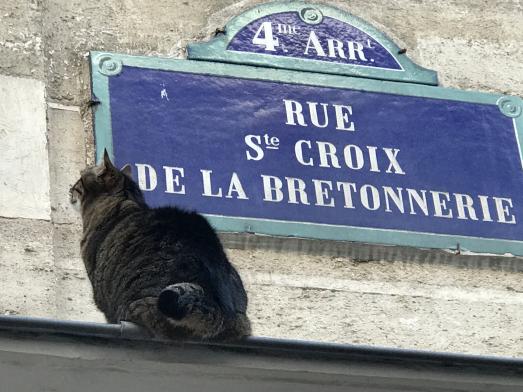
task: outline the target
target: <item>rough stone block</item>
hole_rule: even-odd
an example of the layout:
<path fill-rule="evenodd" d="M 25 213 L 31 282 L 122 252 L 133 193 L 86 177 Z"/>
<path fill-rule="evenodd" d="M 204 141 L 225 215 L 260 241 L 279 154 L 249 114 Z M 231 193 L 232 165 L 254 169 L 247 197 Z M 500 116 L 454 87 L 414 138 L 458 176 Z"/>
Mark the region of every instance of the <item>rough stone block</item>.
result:
<path fill-rule="evenodd" d="M 85 135 L 80 110 L 76 107 L 64 107 L 60 105 L 50 104 L 48 110 L 49 153 L 51 186 L 50 192 L 53 222 L 61 224 L 66 223 L 80 224 L 80 215 L 76 208 L 69 202 L 69 189 L 78 180 L 81 170 L 85 168 Z"/>
<path fill-rule="evenodd" d="M 44 74 L 44 45 L 42 37 L 42 1 L 36 1 L 2 0 L 0 3 L 0 73 L 42 79 Z"/>

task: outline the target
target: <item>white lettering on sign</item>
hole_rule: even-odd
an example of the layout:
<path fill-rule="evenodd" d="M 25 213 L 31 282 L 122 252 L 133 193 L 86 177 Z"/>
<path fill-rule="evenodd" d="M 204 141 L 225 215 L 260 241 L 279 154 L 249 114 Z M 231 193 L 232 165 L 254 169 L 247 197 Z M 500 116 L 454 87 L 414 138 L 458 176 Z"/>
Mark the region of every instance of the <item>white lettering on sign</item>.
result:
<path fill-rule="evenodd" d="M 141 190 L 148 191 L 152 191 L 156 189 L 157 183 L 157 177 L 156 170 L 152 166 L 148 164 L 136 163 L 135 166 L 137 167 L 138 179 L 138 183 Z"/>
<path fill-rule="evenodd" d="M 242 184 L 237 174 L 238 173 L 233 172 L 230 178 L 228 187 L 228 191 L 225 196 L 225 198 L 234 198 L 238 199 L 249 200 L 245 192 Z M 202 176 L 203 190 L 202 196 L 209 197 L 223 197 L 222 187 L 218 186 L 214 190 L 212 182 L 212 170 L 204 170 L 200 170 Z"/>
<path fill-rule="evenodd" d="M 304 55 L 311 55 L 321 57 L 325 57 L 347 59 L 355 61 L 368 61 L 364 52 L 364 47 L 361 43 L 353 41 L 346 41 L 346 46 L 345 47 L 344 42 L 333 38 L 328 38 L 326 42 L 327 52 L 325 49 L 324 44 L 322 44 L 314 30 L 311 30 L 304 51 Z"/>
<path fill-rule="evenodd" d="M 273 35 L 272 22 L 263 22 L 258 29 L 255 34 L 252 40 L 253 44 L 264 47 L 265 51 L 276 51 L 276 48 L 279 44 L 278 38 L 274 38 Z"/>
<path fill-rule="evenodd" d="M 313 30 L 311 30 L 306 46 L 304 53 L 305 55 L 309 55 L 309 53 L 311 49 L 315 51 L 315 55 L 317 56 L 324 57 L 326 56 L 325 52 L 322 47 L 316 34 Z"/>
<path fill-rule="evenodd" d="M 252 150 L 246 150 L 246 154 L 247 160 L 254 160 L 258 161 L 264 158 L 264 152 L 260 145 L 261 143 L 261 137 L 257 135 L 246 135 L 244 139 L 246 145 Z"/>
<path fill-rule="evenodd" d="M 472 205 L 473 205 L 473 199 L 469 195 L 463 194 L 455 193 L 456 204 L 457 214 L 457 219 L 461 219 L 464 220 L 469 219 L 474 220 L 478 220 L 475 210 Z"/>
<path fill-rule="evenodd" d="M 225 173 L 202 167 L 199 173 L 191 173 L 201 178 L 200 196 L 209 198 L 249 200 L 252 192 L 257 191 L 259 203 L 282 203 L 297 206 L 355 209 L 393 214 L 475 222 L 489 222 L 493 224 L 517 224 L 513 200 L 507 197 L 469 194 L 435 189 L 415 189 L 405 186 L 394 186 L 348 181 L 336 181 L 314 175 L 312 179 L 301 178 L 291 174 L 279 176 L 266 173 L 245 180 L 251 187 L 245 188 L 241 175 L 236 171 Z M 295 165 L 343 171 L 351 178 L 350 172 L 367 171 L 375 176 L 408 176 L 409 167 L 403 159 L 404 155 L 400 149 L 390 146 L 359 145 L 354 142 L 354 133 L 345 134 L 347 143 L 297 138 L 285 146 L 269 129 L 259 134 L 253 133 L 244 136 L 245 150 L 245 164 L 254 166 L 264 159 L 268 159 L 280 149 L 285 152 Z M 307 101 L 303 102 L 285 97 L 281 106 L 281 122 L 290 127 L 290 131 L 296 131 L 295 127 L 305 127 L 317 132 L 356 131 L 357 110 L 348 104 Z M 168 194 L 186 194 L 185 177 L 189 175 L 183 167 L 167 165 L 162 166 L 158 169 L 147 163 L 136 163 L 138 183 L 142 191 L 151 192 L 158 189 Z M 338 42 L 332 41 L 331 46 L 337 52 L 341 49 Z"/>
<path fill-rule="evenodd" d="M 305 166 L 314 166 L 314 164 L 312 158 L 308 157 L 309 158 L 304 158 L 303 151 L 303 147 L 304 143 L 310 150 L 312 147 L 311 142 L 308 140 L 300 140 L 295 143 L 295 156 L 297 161 L 301 164 Z"/>
<path fill-rule="evenodd" d="M 478 195 L 478 197 L 480 201 L 481 206 L 483 215 L 483 221 L 492 222 L 492 221 L 488 205 L 488 196 L 482 195 Z"/>
<path fill-rule="evenodd" d="M 364 48 L 362 44 L 358 42 L 351 41 L 347 41 L 348 50 L 349 54 L 349 59 L 352 60 L 356 60 L 358 59 L 362 61 L 367 61 L 363 49 Z"/>
<path fill-rule="evenodd" d="M 212 170 L 200 170 L 200 171 L 202 175 L 203 187 L 203 191 L 202 196 L 211 197 L 222 197 L 222 189 L 218 187 L 218 191 L 214 194 L 212 190 L 212 185 L 211 178 Z"/>
<path fill-rule="evenodd" d="M 314 57 L 338 59 L 367 62 L 368 60 L 364 51 L 365 47 L 362 43 L 355 41 L 344 41 L 331 37 L 319 37 L 315 30 L 311 30 L 307 38 L 307 42 L 294 42 L 293 45 L 305 45 L 298 49 L 303 50 L 303 54 L 307 56 Z M 265 51 L 272 52 L 277 51 L 277 46 L 284 52 L 288 51 L 280 41 L 276 35 L 296 35 L 299 30 L 297 26 L 290 24 L 275 23 L 276 27 L 274 30 L 272 21 L 264 21 L 257 29 L 252 37 L 252 44 L 262 47 Z M 371 45 L 369 39 L 366 46 L 370 49 Z"/>
<path fill-rule="evenodd" d="M 298 31 L 299 30 L 297 26 L 293 25 L 284 24 L 278 23 L 277 26 L 277 32 L 281 34 L 287 34 L 289 35 L 296 34 Z"/>
<path fill-rule="evenodd" d="M 346 56 L 343 47 L 343 42 L 339 40 L 335 39 L 329 39 L 327 40 L 328 46 L 328 55 L 330 58 L 334 58 L 338 57 L 346 60 Z"/>
<path fill-rule="evenodd" d="M 497 197 L 493 197 L 496 206 L 496 210 L 498 215 L 498 222 L 503 223 L 515 224 L 516 220 L 513 214 L 511 214 L 509 208 L 513 208 L 513 204 L 511 199 L 509 198 Z M 509 220 L 506 219 L 509 218 Z"/>
<path fill-rule="evenodd" d="M 395 212 L 401 214 L 407 213 L 413 215 L 420 213 L 425 216 L 450 219 L 455 218 L 476 221 L 492 222 L 491 214 L 493 209 L 497 216 L 496 223 L 516 224 L 516 219 L 512 212 L 513 204 L 512 199 L 496 197 L 475 196 L 459 193 L 452 193 L 433 190 L 429 191 L 432 197 L 427 200 L 427 191 L 398 187 L 394 188 L 387 186 L 378 187 L 371 184 L 364 184 L 359 186 L 355 183 L 342 182 L 338 181 L 334 183 L 328 180 L 312 179 L 310 185 L 300 178 L 284 177 L 287 184 L 287 194 L 285 190 L 283 180 L 276 176 L 262 175 L 264 194 L 264 201 L 309 205 L 311 201 L 315 206 L 334 207 L 339 203 L 345 208 L 352 209 L 362 207 L 370 211 L 376 211 Z M 474 205 L 476 201 L 480 202 L 481 206 Z M 487 199 L 492 199 L 494 203 L 489 203 Z"/>
<path fill-rule="evenodd" d="M 397 209 L 402 215 L 404 212 L 403 193 L 402 195 L 403 188 L 397 187 L 395 191 L 392 187 L 384 186 L 383 185 L 383 189 L 385 198 L 385 206 L 386 204 L 385 212 L 392 212 L 392 209 L 390 207 L 390 202 L 392 201 Z"/>
<path fill-rule="evenodd" d="M 320 207 L 335 207 L 339 205 L 346 209 L 362 208 L 371 212 L 378 211 L 401 214 L 420 215 L 429 217 L 513 224 L 517 223 L 513 210 L 514 206 L 512 198 L 447 192 L 443 191 L 394 187 L 384 185 L 380 186 L 315 178 L 309 181 L 298 177 L 280 177 L 272 175 L 262 174 L 263 202 L 295 204 L 293 205 L 312 205 Z M 159 186 L 167 194 L 185 194 L 185 186 L 182 182 L 185 176 L 185 168 L 173 166 L 163 166 L 163 177 L 158 175 L 162 170 L 158 171 L 150 164 L 136 163 L 139 187 L 144 191 L 149 192 L 156 190 Z M 201 168 L 202 192 L 203 197 L 245 200 L 249 199 L 238 173 L 233 172 L 224 176 L 220 174 L 221 183 L 214 183 L 213 170 Z M 302 139 L 301 144 L 310 147 L 313 143 Z M 304 162 L 314 162 L 303 156 L 299 158 Z M 374 148 L 367 148 L 367 151 L 374 151 Z M 364 149 L 358 147 L 363 154 Z M 367 162 L 364 158 L 364 168 Z"/>
<path fill-rule="evenodd" d="M 452 210 L 448 210 L 447 203 L 450 199 L 450 196 L 448 192 L 429 191 L 432 195 L 434 208 L 434 216 L 442 218 L 453 218 Z"/>
<path fill-rule="evenodd" d="M 181 194 L 185 194 L 185 185 L 181 184 L 181 180 L 184 176 L 184 169 L 177 167 L 163 166 L 165 172 L 166 184 L 166 188 L 165 192 L 168 193 Z M 176 188 L 173 186 L 176 185 Z"/>
<path fill-rule="evenodd" d="M 246 200 L 248 199 L 245 192 L 241 182 L 237 174 L 238 173 L 233 172 L 231 178 L 228 192 L 226 196 L 224 197 L 229 198 L 234 198 Z M 233 195 L 235 194 L 236 196 Z"/>
<path fill-rule="evenodd" d="M 369 184 L 364 184 L 360 189 L 360 196 L 361 204 L 367 209 L 373 211 L 378 210 L 381 204 L 380 200 L 380 196 L 377 188 Z M 369 199 L 369 190 L 371 197 Z"/>
<path fill-rule="evenodd" d="M 334 201 L 329 193 L 332 192 L 332 182 L 330 181 L 321 180 L 315 179 L 311 179 L 314 185 L 316 200 L 315 205 L 319 206 L 323 206 L 334 207 Z"/>
<path fill-rule="evenodd" d="M 315 148 L 310 140 L 298 140 L 295 144 L 294 148 L 296 160 L 302 165 L 307 166 L 315 166 L 341 169 L 342 165 L 352 170 L 360 170 L 366 167 L 372 172 L 381 172 L 380 167 L 388 165 L 385 173 L 405 175 L 405 174 L 398 160 L 399 149 L 383 147 L 379 148 L 375 146 L 367 146 L 363 149 L 357 145 L 349 144 L 338 150 L 334 144 L 329 142 L 317 141 Z M 387 161 L 384 164 L 380 165 L 381 160 Z M 342 150 L 341 154 L 339 150 Z"/>
<path fill-rule="evenodd" d="M 246 135 L 244 138 L 245 143 L 252 151 L 246 149 L 246 154 L 247 160 L 255 160 L 257 161 L 263 159 L 265 154 L 263 148 L 271 150 L 278 150 L 280 141 L 278 137 L 272 136 L 272 137 L 267 134 L 262 135 L 264 136 L 254 135 Z"/>
<path fill-rule="evenodd" d="M 353 203 L 352 194 L 352 193 L 356 192 L 356 184 L 352 183 L 340 182 L 336 182 L 336 189 L 341 192 L 342 192 L 344 199 L 344 208 L 354 209 L 355 207 Z"/>
<path fill-rule="evenodd" d="M 279 178 L 275 176 L 265 175 L 261 175 L 263 182 L 264 196 L 263 200 L 270 202 L 280 202 L 283 200 L 284 196 L 282 191 L 283 183 Z"/>
<path fill-rule="evenodd" d="M 302 204 L 309 205 L 307 193 L 305 191 L 306 186 L 305 181 L 299 178 L 285 177 L 287 184 L 289 198 L 288 203 L 293 204 Z M 301 200 L 298 202 L 298 198 Z"/>
<path fill-rule="evenodd" d="M 332 104 L 313 102 L 306 102 L 306 110 L 304 111 L 304 105 L 297 101 L 293 100 L 283 99 L 286 115 L 286 125 L 298 125 L 306 128 L 309 123 L 319 128 L 325 128 L 329 123 L 329 117 L 334 116 L 337 130 L 348 131 L 355 131 L 355 126 L 354 122 L 350 121 L 349 116 L 352 116 L 352 106 L 348 105 Z M 322 107 L 321 114 L 318 111 L 318 104 Z M 323 119 L 320 122 L 319 118 Z"/>

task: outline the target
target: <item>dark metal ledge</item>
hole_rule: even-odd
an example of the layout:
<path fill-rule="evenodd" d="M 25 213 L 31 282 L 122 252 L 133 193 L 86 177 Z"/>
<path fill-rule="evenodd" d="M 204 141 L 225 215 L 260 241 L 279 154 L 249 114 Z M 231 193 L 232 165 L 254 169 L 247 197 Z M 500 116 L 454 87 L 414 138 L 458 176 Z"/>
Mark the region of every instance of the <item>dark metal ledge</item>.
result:
<path fill-rule="evenodd" d="M 523 391 L 523 358 L 485 356 L 293 340 L 253 337 L 234 342 L 166 341 L 151 340 L 138 326 L 131 323 L 110 324 L 0 315 L 0 387 L 13 375 L 11 390 L 30 390 L 36 383 L 58 391 L 69 390 L 69 383 L 55 384 L 60 380 L 66 380 L 74 375 L 76 391 L 98 390 L 92 385 L 91 372 L 98 374 L 101 390 L 125 391 L 124 384 L 115 381 L 115 369 L 126 372 L 133 381 L 132 386 L 139 385 L 148 390 L 162 390 L 160 381 L 176 377 L 178 384 L 173 390 L 194 391 L 207 390 L 205 385 L 213 385 L 213 391 L 249 390 L 249 392 L 272 390 L 281 391 L 297 390 L 304 391 L 465 391 Z M 28 375 L 39 374 L 34 383 Z"/>
<path fill-rule="evenodd" d="M 463 354 L 370 346 L 332 343 L 264 337 L 249 337 L 236 342 L 184 341 L 185 345 L 197 345 L 269 352 L 277 352 L 284 355 L 305 355 L 310 354 L 317 358 L 337 358 L 360 356 L 372 359 L 425 362 L 439 363 L 446 366 L 457 364 L 492 367 L 505 367 L 520 371 L 523 376 L 523 358 Z M 0 316 L 0 330 L 20 331 L 41 333 L 62 334 L 76 336 L 138 340 L 152 340 L 139 326 L 130 322 L 122 322 L 118 324 L 113 324 L 17 316 Z M 177 341 L 162 341 L 166 343 L 181 343 Z"/>

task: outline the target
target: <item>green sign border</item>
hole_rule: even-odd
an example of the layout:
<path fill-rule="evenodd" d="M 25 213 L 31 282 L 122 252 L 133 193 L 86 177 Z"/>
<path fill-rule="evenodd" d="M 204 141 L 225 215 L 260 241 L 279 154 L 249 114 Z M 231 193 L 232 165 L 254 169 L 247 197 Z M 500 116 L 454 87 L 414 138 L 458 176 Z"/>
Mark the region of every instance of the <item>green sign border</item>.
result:
<path fill-rule="evenodd" d="M 209 42 L 189 44 L 187 48 L 188 52 L 188 59 L 244 64 L 266 67 L 300 70 L 331 74 L 415 83 L 434 85 L 438 85 L 437 72 L 424 68 L 411 61 L 391 39 L 374 27 L 363 20 L 339 9 L 325 5 L 313 4 L 299 1 L 291 2 L 275 2 L 260 5 L 237 16 L 227 23 L 224 34 L 219 35 Z M 320 11 L 323 16 L 327 16 L 349 24 L 361 30 L 373 38 L 381 45 L 386 48 L 401 66 L 404 70 L 390 70 L 350 64 L 344 64 L 290 57 L 278 56 L 267 54 L 231 51 L 226 50 L 229 43 L 243 27 L 258 19 L 271 14 L 285 12 L 300 11 L 311 8 Z"/>
<path fill-rule="evenodd" d="M 98 161 L 103 156 L 104 148 L 113 156 L 109 87 L 108 78 L 117 76 L 124 66 L 202 74 L 315 86 L 340 88 L 456 101 L 498 106 L 500 111 L 513 120 L 514 128 L 520 149 L 520 157 L 523 163 L 523 153 L 522 144 L 518 141 L 523 141 L 523 98 L 478 92 L 471 92 L 418 84 L 394 82 L 278 69 L 266 69 L 262 73 L 258 68 L 250 66 L 199 61 L 134 56 L 109 53 L 91 52 L 92 91 L 99 103 L 94 110 L 96 153 Z M 458 250 L 478 253 L 509 254 L 523 256 L 523 241 L 503 240 L 463 236 L 448 235 L 387 229 L 367 228 L 309 223 L 209 215 L 205 215 L 215 227 L 219 231 L 245 232 L 281 236 L 350 241 L 391 245 Z"/>

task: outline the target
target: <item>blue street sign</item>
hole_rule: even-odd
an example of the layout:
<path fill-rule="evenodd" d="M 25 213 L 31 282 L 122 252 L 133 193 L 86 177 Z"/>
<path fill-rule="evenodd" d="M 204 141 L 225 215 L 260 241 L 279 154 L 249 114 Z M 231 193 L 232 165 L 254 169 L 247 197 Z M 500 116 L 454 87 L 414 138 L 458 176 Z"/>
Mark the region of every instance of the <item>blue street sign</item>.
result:
<path fill-rule="evenodd" d="M 101 103 L 95 114 L 97 156 L 107 147 L 118 165 L 132 164 L 134 175 L 151 206 L 175 205 L 205 213 L 218 229 L 236 231 L 436 248 L 465 249 L 478 252 L 523 254 L 523 180 L 521 99 L 491 94 L 474 93 L 428 86 L 282 70 L 261 69 L 254 67 L 185 60 L 154 59 L 102 53 L 92 53 L 93 91 Z"/>

